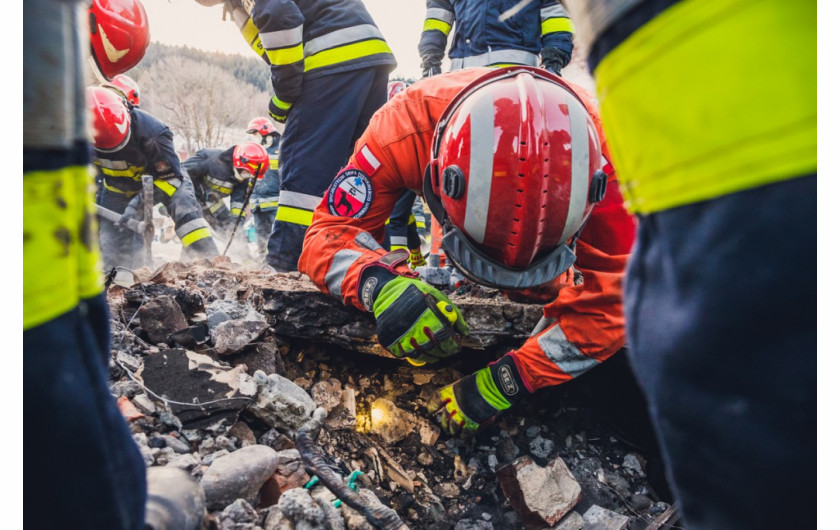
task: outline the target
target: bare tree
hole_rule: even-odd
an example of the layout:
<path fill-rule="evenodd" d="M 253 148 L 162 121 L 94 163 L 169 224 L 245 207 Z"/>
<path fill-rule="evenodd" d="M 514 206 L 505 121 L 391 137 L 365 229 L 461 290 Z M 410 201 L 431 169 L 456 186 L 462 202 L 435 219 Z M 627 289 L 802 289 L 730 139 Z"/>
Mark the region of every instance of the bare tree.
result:
<path fill-rule="evenodd" d="M 188 152 L 192 154 L 199 149 L 207 147 L 221 147 L 243 140 L 244 129 L 249 120 L 255 116 L 265 114 L 265 107 L 270 97 L 267 93 L 258 91 L 254 86 L 238 80 L 232 74 L 208 62 L 201 62 L 180 57 L 167 57 L 155 63 L 139 81 L 144 95 L 143 107 L 167 124 L 175 134 L 180 134 L 186 139 Z"/>

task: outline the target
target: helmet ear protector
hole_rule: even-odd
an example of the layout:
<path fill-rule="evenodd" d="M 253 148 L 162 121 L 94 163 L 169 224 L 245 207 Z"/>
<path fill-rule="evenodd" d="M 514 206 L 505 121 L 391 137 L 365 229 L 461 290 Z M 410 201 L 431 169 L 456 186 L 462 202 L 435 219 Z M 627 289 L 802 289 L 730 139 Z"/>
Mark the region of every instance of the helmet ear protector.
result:
<path fill-rule="evenodd" d="M 443 234 L 441 245 L 450 261 L 464 276 L 478 284 L 497 289 L 526 289 L 549 282 L 559 276 L 574 264 L 576 257 L 574 253 L 575 245 L 586 223 L 586 219 L 567 244 L 560 244 L 548 254 L 522 269 L 508 267 L 489 257 L 473 244 L 462 231 L 452 224 L 435 189 L 455 200 L 462 197 L 466 190 L 466 179 L 462 169 L 454 164 L 440 171 L 438 156 L 444 130 L 450 118 L 459 105 L 471 93 L 491 82 L 522 73 L 520 68 L 512 68 L 506 74 L 493 76 L 485 82 L 468 87 L 455 104 L 448 107 L 438 122 L 432 148 L 432 158 L 426 168 L 423 181 L 423 194 L 431 212 L 441 226 Z M 588 197 L 593 204 L 602 200 L 606 192 L 607 175 L 599 169 L 592 177 Z"/>

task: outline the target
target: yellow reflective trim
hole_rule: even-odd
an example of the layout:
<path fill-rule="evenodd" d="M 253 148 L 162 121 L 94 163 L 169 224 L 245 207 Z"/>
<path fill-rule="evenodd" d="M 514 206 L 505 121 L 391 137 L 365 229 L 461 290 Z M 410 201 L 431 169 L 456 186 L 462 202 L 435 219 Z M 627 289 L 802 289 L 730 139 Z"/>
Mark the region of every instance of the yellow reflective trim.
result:
<path fill-rule="evenodd" d="M 390 251 L 392 251 L 402 249 L 408 250 L 408 247 L 403 245 L 390 245 Z"/>
<path fill-rule="evenodd" d="M 410 216 L 408 220 L 408 224 L 416 224 L 416 219 L 414 215 L 415 214 L 410 214 Z"/>
<path fill-rule="evenodd" d="M 542 35 L 558 32 L 565 32 L 574 33 L 574 25 L 570 18 L 562 17 L 552 17 L 541 22 L 541 31 Z"/>
<path fill-rule="evenodd" d="M 125 195 L 130 198 L 140 192 L 138 191 L 125 191 L 115 187 L 108 185 L 103 179 L 102 183 L 103 187 L 108 190 L 120 194 Z"/>
<path fill-rule="evenodd" d="M 128 177 L 139 181 L 143 171 L 145 170 L 145 167 L 130 166 L 129 168 L 122 170 L 113 169 L 100 166 L 98 166 L 104 175 L 112 177 Z"/>
<path fill-rule="evenodd" d="M 259 55 L 263 55 L 264 49 L 259 36 L 259 31 L 253 22 L 253 20 L 249 18 L 241 29 L 240 31 L 245 40 L 251 48 Z"/>
<path fill-rule="evenodd" d="M 239 208 L 231 208 L 231 214 L 238 216 L 241 214 L 242 210 Z"/>
<path fill-rule="evenodd" d="M 814 2 L 792 4 L 781 0 L 757 2 L 746 0 L 688 0 L 675 4 L 641 28 L 607 55 L 595 71 L 605 131 L 628 208 L 634 212 L 649 213 L 697 202 L 815 172 L 817 159 L 817 8 Z M 785 65 L 782 73 L 772 65 Z"/>
<path fill-rule="evenodd" d="M 306 226 L 312 225 L 313 213 L 314 212 L 286 206 L 279 206 L 276 215 L 275 220 L 295 224 Z"/>
<path fill-rule="evenodd" d="M 195 230 L 184 236 L 181 240 L 182 246 L 186 247 L 197 241 L 201 239 L 213 237 L 209 228 L 203 227 Z"/>
<path fill-rule="evenodd" d="M 209 187 L 214 190 L 224 194 L 229 196 L 232 192 L 232 190 L 233 189 L 222 186 L 214 184 L 207 182 L 208 187 Z"/>
<path fill-rule="evenodd" d="M 422 221 L 416 221 L 416 226 L 418 229 L 423 228 L 423 230 L 426 226 L 425 221 L 420 220 Z"/>
<path fill-rule="evenodd" d="M 277 207 L 278 205 L 278 201 L 271 201 L 267 202 L 263 202 L 255 203 L 252 208 L 260 207 L 261 209 L 265 209 Z"/>
<path fill-rule="evenodd" d="M 272 65 L 286 65 L 298 62 L 304 59 L 303 44 L 301 43 L 294 47 L 275 49 L 265 49 L 265 52 L 269 59 Z"/>
<path fill-rule="evenodd" d="M 423 31 L 437 30 L 441 32 L 447 37 L 452 27 L 450 24 L 440 20 L 434 19 L 426 19 L 423 26 Z"/>
<path fill-rule="evenodd" d="M 273 104 L 282 110 L 287 110 L 291 108 L 292 103 L 286 102 L 282 100 L 280 100 L 275 94 L 273 97 L 272 95 L 272 100 Z"/>
<path fill-rule="evenodd" d="M 102 292 L 103 284 L 93 197 L 93 180 L 87 166 L 73 166 L 53 171 L 35 171 L 23 174 L 23 330 L 43 324 L 73 309 L 81 299 L 90 298 Z"/>
<path fill-rule="evenodd" d="M 385 41 L 378 39 L 372 39 L 355 43 L 326 50 L 305 58 L 305 66 L 304 70 L 307 71 L 318 68 L 380 53 L 391 53 L 390 49 Z"/>
<path fill-rule="evenodd" d="M 279 160 L 275 159 L 271 159 L 269 168 L 272 170 L 276 170 L 279 169 Z"/>
<path fill-rule="evenodd" d="M 210 212 L 215 214 L 224 204 L 222 200 L 220 200 L 210 206 L 209 208 Z"/>
<path fill-rule="evenodd" d="M 160 189 L 170 197 L 177 191 L 177 188 L 171 184 L 165 181 L 161 181 L 155 180 L 154 185 Z"/>

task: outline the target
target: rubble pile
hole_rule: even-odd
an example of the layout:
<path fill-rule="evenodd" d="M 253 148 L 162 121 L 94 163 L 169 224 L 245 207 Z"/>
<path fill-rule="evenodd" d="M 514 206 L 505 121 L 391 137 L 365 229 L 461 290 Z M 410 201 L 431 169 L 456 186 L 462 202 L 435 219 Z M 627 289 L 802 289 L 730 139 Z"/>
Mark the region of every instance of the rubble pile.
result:
<path fill-rule="evenodd" d="M 340 500 L 312 473 L 295 442 L 299 431 L 315 416 L 324 420 L 312 436 L 328 467 L 368 506 L 394 512 L 407 527 L 448 529 L 535 528 L 642 530 L 675 522 L 667 488 L 652 479 L 650 455 L 623 442 L 564 385 L 530 396 L 468 443 L 442 434 L 424 408 L 435 389 L 473 371 L 522 343 L 541 316 L 541 306 L 514 303 L 485 290 L 453 295 L 475 335 L 459 355 L 436 366 L 416 368 L 390 357 L 376 344 L 374 319 L 325 295 L 298 273 L 278 274 L 240 267 L 221 257 L 212 262 L 170 263 L 155 271 L 135 270 L 133 280 L 107 288 L 112 320 L 111 386 L 148 467 L 181 468 L 198 480 L 204 493 L 204 506 L 196 506 L 209 529 L 371 529 L 371 519 Z"/>

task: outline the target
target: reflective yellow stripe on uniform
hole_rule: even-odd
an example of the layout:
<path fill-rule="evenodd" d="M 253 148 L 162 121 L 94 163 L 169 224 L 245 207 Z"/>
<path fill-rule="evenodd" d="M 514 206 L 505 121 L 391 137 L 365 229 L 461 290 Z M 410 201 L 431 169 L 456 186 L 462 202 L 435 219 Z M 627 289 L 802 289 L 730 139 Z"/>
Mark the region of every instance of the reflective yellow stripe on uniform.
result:
<path fill-rule="evenodd" d="M 313 217 L 313 211 L 307 210 L 286 206 L 278 206 L 275 219 L 279 221 L 306 226 L 311 225 Z"/>
<path fill-rule="evenodd" d="M 304 59 L 303 48 L 303 43 L 293 47 L 269 50 L 267 48 L 265 51 L 272 65 L 286 65 L 298 62 Z"/>
<path fill-rule="evenodd" d="M 362 24 L 337 30 L 310 40 L 304 45 L 304 70 L 306 71 L 381 53 L 391 54 L 391 51 L 378 28 L 371 24 Z"/>
<path fill-rule="evenodd" d="M 451 24 L 440 20 L 434 19 L 426 19 L 423 26 L 423 31 L 437 30 L 441 32 L 447 36 L 451 30 Z"/>
<path fill-rule="evenodd" d="M 77 305 L 81 299 L 90 298 L 102 292 L 101 264 L 93 199 L 93 181 L 86 166 L 73 166 L 53 171 L 34 171 L 23 174 L 23 330 L 45 323 L 69 311 Z"/>
<path fill-rule="evenodd" d="M 102 184 L 105 189 L 115 193 L 125 195 L 130 198 L 140 192 L 138 191 L 125 191 L 115 187 L 111 186 L 105 181 L 103 179 Z"/>
<path fill-rule="evenodd" d="M 574 33 L 574 26 L 570 18 L 550 18 L 541 22 L 541 31 L 542 35 L 557 32 L 565 32 Z"/>
<path fill-rule="evenodd" d="M 159 180 L 155 180 L 154 183 L 155 186 L 171 197 L 178 189 L 173 185 L 168 182 Z"/>
<path fill-rule="evenodd" d="M 305 57 L 305 66 L 304 70 L 306 71 L 334 64 L 381 53 L 392 53 L 385 40 L 371 40 L 355 43 L 325 51 L 310 57 Z"/>
<path fill-rule="evenodd" d="M 274 170 L 278 170 L 279 168 L 279 160 L 275 158 L 271 158 L 270 160 L 269 169 Z"/>
<path fill-rule="evenodd" d="M 213 237 L 209 228 L 203 227 L 205 228 L 200 228 L 193 231 L 184 236 L 181 240 L 182 246 L 186 247 L 197 241 L 201 239 Z"/>
<path fill-rule="evenodd" d="M 631 35 L 604 58 L 595 71 L 604 127 L 629 210 L 645 214 L 685 205 L 815 172 L 817 155 L 817 77 L 816 2 L 725 0 L 685 0 L 667 9 Z"/>

